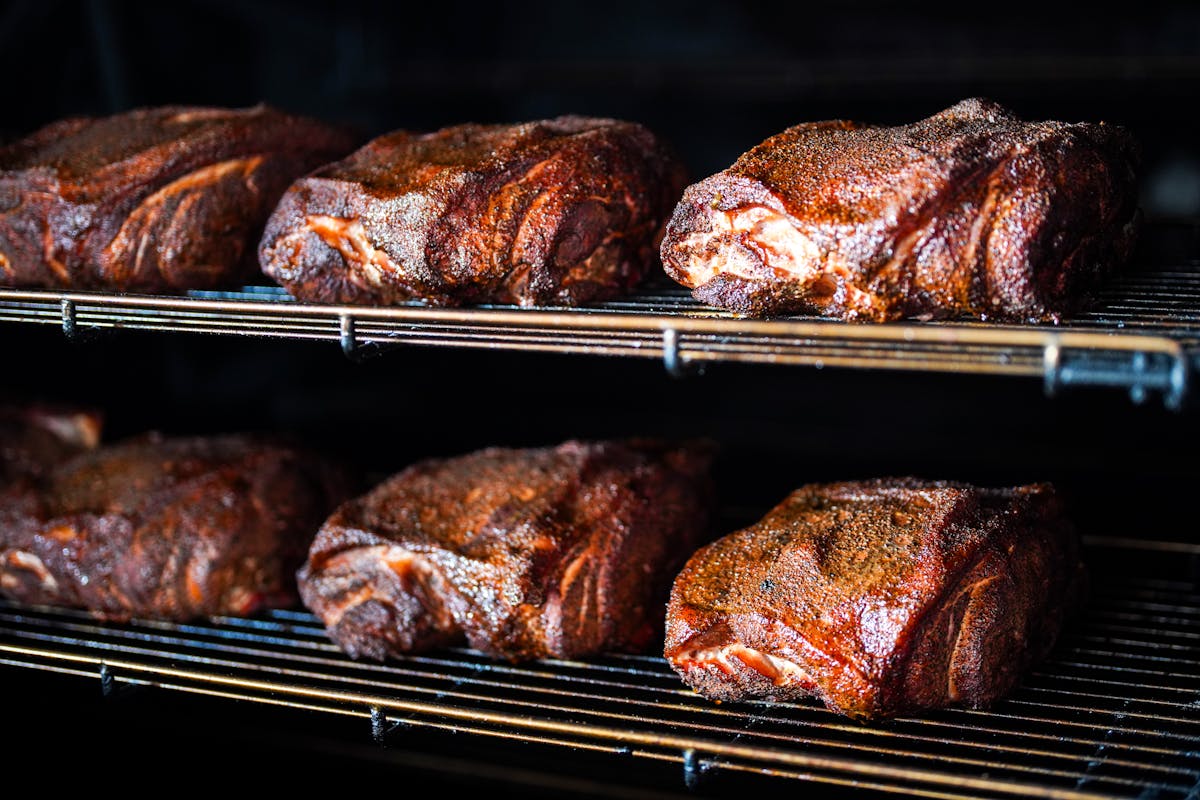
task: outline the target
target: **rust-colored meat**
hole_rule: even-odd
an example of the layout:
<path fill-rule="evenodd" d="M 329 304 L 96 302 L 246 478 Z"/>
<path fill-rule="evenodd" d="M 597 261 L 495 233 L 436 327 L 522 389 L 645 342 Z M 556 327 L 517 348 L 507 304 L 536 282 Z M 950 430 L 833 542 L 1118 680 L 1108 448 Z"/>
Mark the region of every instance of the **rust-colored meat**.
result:
<path fill-rule="evenodd" d="M 303 602 L 323 620 L 330 636 L 351 657 L 377 660 L 464 642 L 494 657 L 515 661 L 548 657 L 580 657 L 604 651 L 639 651 L 661 633 L 662 609 L 672 575 L 707 533 L 710 507 L 709 450 L 701 445 L 670 446 L 646 441 L 588 443 L 571 441 L 555 447 L 520 449 L 491 448 L 452 458 L 430 460 L 413 465 L 337 510 L 322 528 L 298 577 Z"/>
<path fill-rule="evenodd" d="M 67 460 L 51 471 L 36 489 L 23 486 L 0 495 L 0 594 L 18 601 L 85 608 L 103 620 L 148 617 L 181 620 L 217 614 L 245 615 L 265 607 L 288 607 L 299 604 L 294 575 L 323 519 L 353 490 L 349 475 L 339 466 L 299 449 L 251 436 L 177 438 L 144 437 L 98 448 Z"/>
<path fill-rule="evenodd" d="M 674 581 L 667 613 L 665 657 L 687 684 L 706 697 L 720 701 L 759 699 L 778 701 L 815 696 L 829 708 L 852 717 L 870 719 L 953 705 L 985 707 L 1009 693 L 1030 666 L 1045 657 L 1083 595 L 1086 574 L 1079 558 L 1077 536 L 1051 486 L 1044 483 L 997 490 L 910 478 L 802 486 L 757 523 L 722 538 L 697 551 Z"/>
<path fill-rule="evenodd" d="M 627 293 L 655 266 L 663 225 L 685 182 L 682 164 L 651 131 L 637 124 L 616 120 L 571 116 L 513 125 L 461 125 L 422 135 L 401 131 L 378 137 L 349 157 L 294 183 L 267 224 L 260 248 L 261 269 L 302 301 L 389 305 L 415 300 L 439 306 L 491 302 L 529 306 L 578 305 Z"/>
<path fill-rule="evenodd" d="M 60 463 L 76 455 L 92 449 L 99 445 L 104 416 L 97 409 L 48 404 L 30 404 L 0 405 L 0 492 L 20 481 L 40 479 Z"/>
<path fill-rule="evenodd" d="M 1140 223 L 1136 191 L 1137 146 L 1125 129 L 1106 123 L 1023 122 L 993 102 L 970 98 L 918 123 L 884 128 L 842 120 L 800 124 L 764 141 L 721 172 L 687 188 L 668 225 L 661 250 L 665 272 L 704 302 L 752 317 L 808 313 L 861 322 L 964 317 L 1010 322 L 1053 322 L 1085 305 L 1100 280 L 1130 258 Z"/>
<path fill-rule="evenodd" d="M 45 127 L 0 150 L 0 285 L 12 286 L 170 293 L 235 285 L 257 273 L 256 247 L 265 221 L 286 187 L 297 177 L 352 150 L 358 141 L 331 125 L 264 106 L 242 109 L 169 106 L 135 110 L 107 117 L 68 119 Z"/>

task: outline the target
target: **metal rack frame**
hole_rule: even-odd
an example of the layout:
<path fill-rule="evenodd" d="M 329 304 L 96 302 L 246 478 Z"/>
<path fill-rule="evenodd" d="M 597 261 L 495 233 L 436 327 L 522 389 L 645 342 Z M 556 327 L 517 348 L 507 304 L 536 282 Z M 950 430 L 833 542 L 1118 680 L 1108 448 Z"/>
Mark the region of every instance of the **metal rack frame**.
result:
<path fill-rule="evenodd" d="M 354 662 L 331 643 L 317 619 L 303 611 L 277 611 L 253 618 L 224 617 L 184 624 L 150 620 L 103 624 L 82 611 L 0 602 L 0 664 L 99 679 L 106 694 L 117 697 L 122 686 L 140 686 L 363 719 L 361 746 L 387 743 L 397 729 L 453 732 L 491 741 L 535 742 L 614 759 L 678 765 L 680 785 L 694 787 L 719 777 L 759 788 L 786 788 L 799 783 L 937 798 L 1030 797 L 1071 798 L 1195 797 L 1200 791 L 1200 708 L 1200 594 L 1195 583 L 1142 576 L 1123 575 L 1099 583 L 1083 619 L 1065 635 L 1049 660 L 1033 671 L 1014 694 L 989 711 L 951 709 L 869 725 L 847 720 L 814 702 L 713 704 L 686 688 L 662 658 L 651 655 L 610 655 L 586 661 L 548 660 L 517 665 L 494 661 L 467 649 L 450 649 L 378 663 Z M 1200 546 L 1172 545 L 1197 557 Z"/>
<path fill-rule="evenodd" d="M 920 322 L 885 324 L 850 324 L 813 317 L 791 317 L 767 320 L 745 319 L 698 303 L 680 288 L 649 288 L 634 296 L 585 308 L 524 309 L 511 306 L 436 308 L 414 303 L 387 308 L 299 303 L 278 287 L 252 286 L 237 292 L 194 292 L 181 296 L 0 289 L 0 322 L 59 324 L 68 338 L 78 339 L 87 331 L 107 329 L 146 330 L 338 342 L 348 357 L 359 359 L 401 344 L 661 359 L 671 375 L 682 376 L 722 362 L 984 374 L 1042 378 L 1048 396 L 1068 386 L 1106 386 L 1127 390 L 1135 403 L 1157 393 L 1168 408 L 1180 410 L 1190 389 L 1191 376 L 1200 365 L 1200 270 L 1167 268 L 1134 272 L 1108 287 L 1093 310 L 1058 325 L 1000 325 L 971 322 Z"/>

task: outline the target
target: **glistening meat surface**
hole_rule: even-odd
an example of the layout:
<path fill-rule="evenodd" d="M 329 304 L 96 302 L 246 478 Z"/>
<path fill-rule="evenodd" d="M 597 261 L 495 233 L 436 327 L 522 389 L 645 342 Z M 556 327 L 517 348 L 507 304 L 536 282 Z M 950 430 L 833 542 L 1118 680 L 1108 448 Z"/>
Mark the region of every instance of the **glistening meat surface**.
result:
<path fill-rule="evenodd" d="M 1129 260 L 1140 224 L 1136 186 L 1139 150 L 1127 131 L 1112 124 L 1023 121 L 993 102 L 972 98 L 916 123 L 889 128 L 846 121 L 804 123 L 788 129 L 752 148 L 727 169 L 687 188 L 669 221 L 660 251 L 665 272 L 704 302 L 750 316 L 808 313 L 861 322 L 963 317 L 1012 322 L 1055 321 L 1086 304 L 1101 280 Z"/>
<path fill-rule="evenodd" d="M 303 602 L 323 621 L 331 638 L 351 656 L 376 660 L 461 643 L 502 659 L 517 661 L 546 657 L 579 657 L 603 651 L 638 651 L 660 634 L 667 588 L 676 568 L 708 533 L 710 507 L 709 448 L 701 443 L 676 445 L 647 441 L 567 442 L 552 448 L 494 448 L 415 464 L 338 509 L 322 528 L 298 577 Z"/>
<path fill-rule="evenodd" d="M 139 109 L 106 117 L 68 119 L 51 124 L 0 150 L 0 285 L 14 286 L 172 293 L 236 285 L 257 273 L 256 247 L 265 221 L 284 190 L 297 177 L 352 150 L 358 141 L 334 126 L 264 106 L 243 109 L 167 106 Z"/>
<path fill-rule="evenodd" d="M 22 602 L 80 607 L 103 619 L 146 617 L 182 620 L 216 614 L 247 614 L 264 607 L 289 607 L 299 602 L 294 575 L 323 519 L 353 490 L 352 476 L 341 467 L 303 450 L 257 437 L 231 436 L 162 439 L 153 435 L 100 447 L 62 462 L 35 484 L 23 483 L 0 493 L 0 595 Z"/>
<path fill-rule="evenodd" d="M 674 581 L 667 612 L 665 657 L 686 683 L 710 699 L 725 701 L 760 699 L 779 701 L 814 696 L 839 713 L 869 719 L 952 705 L 986 707 L 1009 692 L 1030 666 L 1046 656 L 1083 595 L 1085 572 L 1079 558 L 1077 535 L 1052 487 L 1043 483 L 998 490 L 910 478 L 802 486 L 756 523 L 699 549 Z"/>
<path fill-rule="evenodd" d="M 439 306 L 494 302 L 527 306 L 578 305 L 627 293 L 657 267 L 657 249 L 664 223 L 685 182 L 682 164 L 665 143 L 639 124 L 617 120 L 570 116 L 513 125 L 460 125 L 425 134 L 398 131 L 376 138 L 345 159 L 294 183 L 267 224 L 260 248 L 261 269 L 302 301 L 387 305 L 416 300 Z"/>

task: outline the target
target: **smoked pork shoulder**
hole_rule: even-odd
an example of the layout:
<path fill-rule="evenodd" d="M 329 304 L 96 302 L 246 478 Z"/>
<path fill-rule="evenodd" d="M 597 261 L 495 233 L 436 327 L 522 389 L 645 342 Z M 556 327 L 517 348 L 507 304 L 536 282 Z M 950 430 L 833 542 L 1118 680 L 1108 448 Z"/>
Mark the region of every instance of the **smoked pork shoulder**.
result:
<path fill-rule="evenodd" d="M 444 307 L 483 303 L 576 306 L 625 294 L 658 268 L 657 249 L 665 222 L 685 182 L 682 164 L 664 141 L 639 124 L 613 119 L 569 116 L 518 124 L 463 124 L 428 133 L 397 131 L 376 138 L 351 155 L 294 183 L 267 224 L 259 251 L 262 271 L 302 301 L 390 306 L 411 301 Z"/>
<path fill-rule="evenodd" d="M 19 602 L 83 608 L 102 619 L 158 618 L 180 621 L 219 614 L 248 615 L 260 609 L 299 605 L 294 575 L 324 518 L 358 486 L 349 470 L 308 451 L 264 437 L 233 435 L 165 438 L 153 434 L 98 447 L 61 462 L 37 482 L 11 486 L 0 495 L 0 595 Z"/>
<path fill-rule="evenodd" d="M 184 106 L 143 108 L 103 117 L 77 117 L 50 124 L 0 150 L 0 286 L 155 293 L 234 287 L 258 275 L 256 247 L 264 224 L 284 190 L 300 175 L 350 152 L 359 141 L 338 127 L 261 105 L 242 109 Z"/>
<path fill-rule="evenodd" d="M 323 621 L 330 638 L 352 657 L 381 661 L 411 653 L 464 644 L 496 658 L 515 662 L 547 657 L 576 658 L 607 651 L 641 651 L 661 636 L 663 609 L 670 580 L 682 562 L 708 534 L 712 495 L 708 470 L 713 451 L 704 443 L 670 444 L 644 440 L 592 442 L 570 441 L 551 447 L 485 449 L 458 456 L 425 460 L 409 467 L 338 509 L 319 531 L 297 580 L 305 605 Z"/>
<path fill-rule="evenodd" d="M 994 102 L 972 97 L 916 123 L 889 127 L 846 121 L 805 122 L 772 136 L 740 157 L 731 167 L 686 188 L 666 229 L 660 252 L 665 272 L 705 303 L 751 317 L 810 314 L 857 322 L 964 318 L 1015 323 L 1057 321 L 1086 305 L 1101 282 L 1130 259 L 1141 223 L 1136 184 L 1139 148 L 1127 130 L 1109 123 L 1024 121 Z"/>
<path fill-rule="evenodd" d="M 0 487 L 13 487 L 17 482 L 40 479 L 60 463 L 74 456 L 95 448 L 100 442 L 103 425 L 103 415 L 95 408 L 42 403 L 12 402 L 0 404 Z"/>
<path fill-rule="evenodd" d="M 815 696 L 831 709 L 855 718 L 872 719 L 949 706 L 986 707 L 1008 694 L 1032 665 L 1045 658 L 1081 601 L 1086 579 L 1077 536 L 1052 485 L 1041 483 L 1002 489 L 980 488 L 956 483 L 899 478 L 802 486 L 754 524 L 699 548 L 674 580 L 667 611 L 664 656 L 686 684 L 713 701 L 782 701 Z"/>

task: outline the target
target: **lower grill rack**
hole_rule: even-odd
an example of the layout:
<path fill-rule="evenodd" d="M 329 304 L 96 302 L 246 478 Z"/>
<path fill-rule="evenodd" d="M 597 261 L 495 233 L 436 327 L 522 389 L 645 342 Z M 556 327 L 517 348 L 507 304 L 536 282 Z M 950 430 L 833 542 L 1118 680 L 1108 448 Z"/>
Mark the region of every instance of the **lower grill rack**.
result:
<path fill-rule="evenodd" d="M 1190 798 L 1200 795 L 1200 599 L 1193 583 L 1141 578 L 1098 587 L 1086 614 L 1062 639 L 1052 658 L 1032 673 L 1018 691 L 991 711 L 951 710 L 867 725 L 833 714 L 815 702 L 712 704 L 687 689 L 660 657 L 612 655 L 583 662 L 547 660 L 523 665 L 500 664 L 467 649 L 449 650 L 378 664 L 351 661 L 328 640 L 319 622 L 307 613 L 281 610 L 250 619 L 221 617 L 190 625 L 144 620 L 121 624 L 99 623 L 82 611 L 0 602 L 0 665 L 97 678 L 109 694 L 131 685 L 363 718 L 363 742 L 387 744 L 397 729 L 452 732 L 482 741 L 526 742 L 611 757 L 617 765 L 631 758 L 679 765 L 679 788 L 702 788 L 716 777 L 742 785 L 783 788 L 800 782 L 823 788 L 938 798 Z"/>

